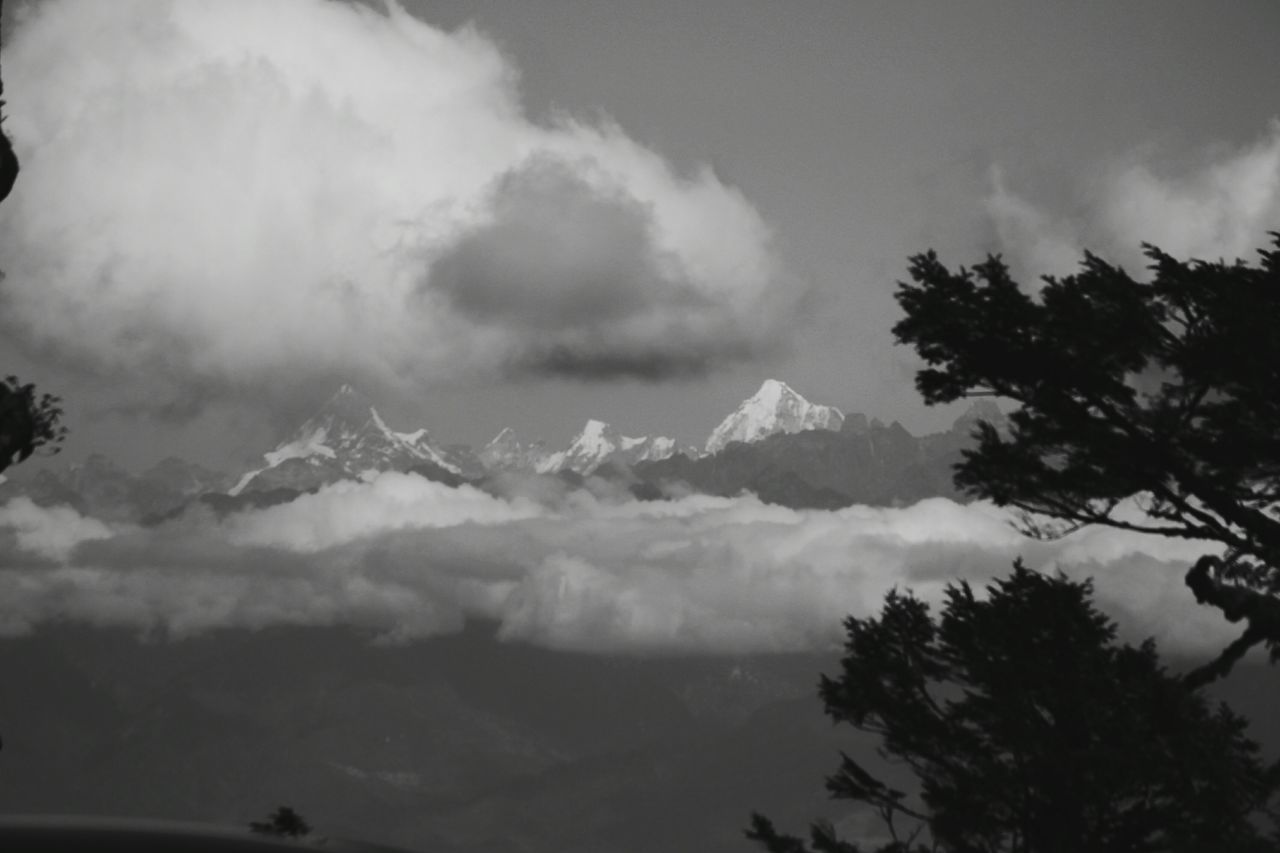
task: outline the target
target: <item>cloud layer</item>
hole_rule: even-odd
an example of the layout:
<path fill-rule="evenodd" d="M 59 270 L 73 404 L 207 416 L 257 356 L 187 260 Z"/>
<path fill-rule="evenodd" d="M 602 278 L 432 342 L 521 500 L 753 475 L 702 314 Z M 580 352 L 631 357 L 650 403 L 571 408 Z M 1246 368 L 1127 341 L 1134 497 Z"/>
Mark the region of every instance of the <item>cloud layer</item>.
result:
<path fill-rule="evenodd" d="M 1142 242 L 1152 243 L 1175 257 L 1256 261 L 1256 250 L 1271 243 L 1267 233 L 1280 227 L 1280 122 L 1279 118 L 1253 143 L 1228 149 L 1218 149 L 1192 162 L 1169 165 L 1147 148 L 1106 166 L 1092 181 L 1092 188 L 1077 206 L 1078 216 L 1065 216 L 1016 194 L 999 170 L 994 170 L 986 207 L 1001 248 L 1027 278 L 1044 274 L 1063 275 L 1075 272 L 1085 248 L 1139 273 L 1147 265 L 1140 248 Z"/>
<path fill-rule="evenodd" d="M 1208 546 L 1101 529 L 1085 530 L 1052 544 L 1025 540 L 995 507 L 931 499 L 903 509 L 858 507 L 837 511 L 795 511 L 761 503 L 750 495 L 733 499 L 693 496 L 667 502 L 617 501 L 582 491 L 500 498 L 468 488 L 455 490 L 413 475 L 386 473 L 367 483 L 341 483 L 281 506 L 232 515 L 221 521 L 199 510 L 156 528 L 110 528 L 62 508 L 41 509 L 20 498 L 0 507 L 0 631 L 18 634 L 48 620 L 65 619 L 184 634 L 215 628 L 291 624 L 363 626 L 394 642 L 456 631 L 468 617 L 497 620 L 503 637 L 556 648 L 603 652 L 729 653 L 827 648 L 840 640 L 843 616 L 875 613 L 888 589 L 902 585 L 937 603 L 946 583 L 962 577 L 978 583 L 1005 572 L 1020 553 L 1032 567 L 1095 577 L 1100 601 L 1134 639 L 1154 634 L 1167 650 L 1218 650 L 1235 632 L 1215 612 L 1195 605 L 1181 580 L 1186 568 Z"/>
<path fill-rule="evenodd" d="M 10 132 L 24 170 L 0 214 L 0 245 L 7 273 L 0 294 L 6 332 L 97 372 L 145 374 L 213 389 L 341 377 L 406 388 L 444 378 L 515 373 L 656 378 L 699 372 L 776 347 L 802 294 L 772 251 L 770 230 L 747 200 L 705 168 L 683 175 L 609 122 L 534 121 L 523 111 L 515 66 L 484 35 L 472 29 L 438 31 L 391 4 L 384 10 L 333 0 L 121 0 L 50 0 L 27 10 L 4 48 Z"/>

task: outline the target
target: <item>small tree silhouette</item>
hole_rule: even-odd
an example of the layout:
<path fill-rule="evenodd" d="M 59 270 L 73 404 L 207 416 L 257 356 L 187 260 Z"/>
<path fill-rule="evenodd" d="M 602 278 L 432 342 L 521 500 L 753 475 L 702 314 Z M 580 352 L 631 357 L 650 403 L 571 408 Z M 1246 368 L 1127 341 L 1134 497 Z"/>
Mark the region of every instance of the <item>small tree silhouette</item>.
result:
<path fill-rule="evenodd" d="M 0 473 L 10 466 L 21 462 L 40 450 L 56 454 L 67 430 L 60 423 L 62 412 L 59 398 L 48 394 L 38 394 L 33 383 L 23 383 L 14 375 L 0 380 Z"/>
<path fill-rule="evenodd" d="M 308 834 L 312 828 L 295 810 L 288 806 L 280 806 L 268 816 L 267 821 L 254 821 L 249 824 L 251 831 L 261 834 L 280 837 L 298 838 Z"/>

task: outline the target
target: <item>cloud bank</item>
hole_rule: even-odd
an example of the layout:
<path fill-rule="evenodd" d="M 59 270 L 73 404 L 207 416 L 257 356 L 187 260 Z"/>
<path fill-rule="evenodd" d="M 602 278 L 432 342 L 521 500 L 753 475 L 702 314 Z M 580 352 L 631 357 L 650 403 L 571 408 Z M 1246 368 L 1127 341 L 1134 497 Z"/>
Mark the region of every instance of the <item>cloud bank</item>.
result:
<path fill-rule="evenodd" d="M 1189 164 L 1167 165 L 1148 150 L 1136 152 L 1100 170 L 1082 202 L 1078 216 L 1062 216 L 1016 194 L 998 169 L 993 171 L 991 191 L 986 200 L 986 209 L 1001 248 L 1026 279 L 1044 274 L 1065 275 L 1075 271 L 1086 248 L 1139 274 L 1147 265 L 1140 248 L 1142 242 L 1152 243 L 1175 257 L 1256 261 L 1256 249 L 1270 244 L 1267 232 L 1280 229 L 1280 122 L 1277 118 L 1257 140 L 1247 145 L 1214 151 Z"/>
<path fill-rule="evenodd" d="M 456 632 L 469 617 L 495 620 L 503 638 L 555 648 L 596 652 L 725 653 L 826 649 L 842 640 L 841 618 L 877 612 L 887 591 L 898 585 L 938 603 L 946 583 L 963 577 L 977 583 L 1006 573 L 1019 553 L 1031 567 L 1096 578 L 1099 601 L 1133 640 L 1154 634 L 1166 650 L 1212 652 L 1234 637 L 1235 628 L 1195 603 L 1181 581 L 1187 566 L 1211 546 L 1094 528 L 1048 544 L 1022 538 L 995 507 L 931 499 L 906 508 L 853 507 L 837 511 L 799 511 L 763 504 L 750 495 L 732 499 L 697 496 L 666 502 L 619 501 L 582 491 L 503 498 L 466 488 L 455 490 L 413 475 L 386 473 L 367 483 L 340 483 L 280 506 L 235 514 L 221 520 L 197 510 L 156 528 L 112 528 L 63 508 L 41 509 L 20 498 L 0 507 L 0 632 L 21 634 L 47 621 L 64 619 L 180 635 L 221 627 L 257 628 L 269 625 L 350 625 L 369 629 L 391 642 Z"/>
<path fill-rule="evenodd" d="M 0 213 L 0 246 L 7 274 L 0 291 L 5 331 L 74 365 L 215 390 L 341 378 L 405 390 L 439 380 L 531 373 L 596 378 L 692 375 L 777 348 L 803 294 L 774 253 L 770 229 L 747 200 L 705 167 L 684 175 L 608 121 L 532 120 L 521 103 L 518 70 L 489 39 L 473 28 L 439 31 L 390 3 L 382 10 L 335 0 L 121 0 L 50 0 L 25 10 L 4 49 L 10 133 L 22 164 L 22 176 Z"/>

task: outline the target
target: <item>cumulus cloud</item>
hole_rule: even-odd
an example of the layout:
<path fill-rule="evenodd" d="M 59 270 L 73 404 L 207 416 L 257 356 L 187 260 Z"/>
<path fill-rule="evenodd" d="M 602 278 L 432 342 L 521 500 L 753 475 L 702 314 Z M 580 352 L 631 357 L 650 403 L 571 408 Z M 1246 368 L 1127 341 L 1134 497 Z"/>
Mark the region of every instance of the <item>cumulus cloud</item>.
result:
<path fill-rule="evenodd" d="M 1138 151 L 1107 165 L 1091 181 L 1093 188 L 1078 206 L 1080 215 L 1067 216 L 1021 196 L 1009 187 L 1002 172 L 995 169 L 985 207 L 1002 249 L 1026 276 L 1046 274 L 1063 275 L 1075 272 L 1085 247 L 1138 273 L 1146 267 L 1139 245 L 1148 242 L 1177 257 L 1256 261 L 1255 250 L 1271 242 L 1266 232 L 1275 230 L 1280 222 L 1280 118 L 1255 142 L 1232 148 L 1218 148 L 1194 161 L 1169 165 L 1148 149 Z"/>
<path fill-rule="evenodd" d="M 151 529 L 110 528 L 65 508 L 43 509 L 15 501 L 0 508 L 0 632 L 23 632 L 47 620 L 68 619 L 181 634 L 217 627 L 259 627 L 275 624 L 352 625 L 372 629 L 391 642 L 457 631 L 468 617 L 495 621 L 506 639 L 591 652 L 732 653 L 830 648 L 842 639 L 842 617 L 876 613 L 890 588 L 906 587 L 937 604 L 947 583 L 964 578 L 978 584 L 1007 572 L 1018 554 L 1033 568 L 1095 578 L 1099 601 L 1133 640 L 1154 634 L 1165 649 L 1200 652 L 1220 649 L 1236 632 L 1214 611 L 1196 605 L 1181 580 L 1189 564 L 1211 546 L 1097 528 L 1054 542 L 1027 541 L 994 506 L 931 499 L 906 508 L 852 507 L 836 511 L 799 511 L 763 504 L 753 497 L 721 498 L 698 495 L 665 502 L 613 501 L 584 491 L 505 499 L 412 476 L 387 473 L 367 483 L 339 483 L 285 505 L 235 514 L 221 521 L 199 511 Z M 13 532 L 44 529 L 41 538 L 18 539 Z"/>
<path fill-rule="evenodd" d="M 519 373 L 656 378 L 705 370 L 775 348 L 802 293 L 773 252 L 770 229 L 747 200 L 705 167 L 683 175 L 609 121 L 531 120 L 521 104 L 516 67 L 487 37 L 472 28 L 439 31 L 392 4 L 381 10 L 334 0 L 122 0 L 49 0 L 26 10 L 5 46 L 11 133 L 23 173 L 0 215 L 6 278 L 0 291 L 7 331 L 92 370 L 147 375 L 211 389 L 254 387 L 286 375 L 292 384 L 341 376 L 395 388 L 462 376 Z"/>

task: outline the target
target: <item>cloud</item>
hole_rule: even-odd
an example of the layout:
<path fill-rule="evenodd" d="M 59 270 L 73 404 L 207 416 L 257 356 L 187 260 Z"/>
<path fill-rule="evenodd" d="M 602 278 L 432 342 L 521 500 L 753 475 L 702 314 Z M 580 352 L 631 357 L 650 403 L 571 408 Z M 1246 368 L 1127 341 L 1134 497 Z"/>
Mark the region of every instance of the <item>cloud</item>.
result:
<path fill-rule="evenodd" d="M 1147 265 L 1139 247 L 1146 241 L 1177 257 L 1255 261 L 1257 248 L 1270 244 L 1267 232 L 1275 230 L 1280 220 L 1280 122 L 1279 118 L 1253 143 L 1231 148 L 1217 148 L 1194 161 L 1171 164 L 1144 148 L 1105 166 L 1091 181 L 1092 189 L 1081 202 L 1079 216 L 1066 216 L 1021 197 L 1007 186 L 1003 173 L 995 169 L 985 207 L 1003 250 L 1026 278 L 1043 274 L 1065 275 L 1074 272 L 1085 248 L 1139 273 Z"/>
<path fill-rule="evenodd" d="M 771 231 L 747 199 L 705 167 L 683 175 L 607 120 L 589 124 L 564 115 L 543 123 L 528 118 L 520 100 L 518 70 L 487 37 L 470 27 L 447 33 L 415 19 L 391 2 L 385 10 L 331 0 L 229 0 L 210 4 L 199 0 L 52 0 L 25 10 L 4 49 L 10 132 L 24 171 L 0 215 L 0 243 L 7 273 L 0 292 L 7 332 L 89 371 L 154 378 L 171 392 L 155 395 L 157 408 L 194 382 L 211 393 L 343 378 L 400 389 L 463 376 L 536 373 L 593 378 L 701 373 L 778 347 L 804 293 L 773 252 Z"/>
<path fill-rule="evenodd" d="M 1101 529 L 1084 530 L 1056 542 L 1027 541 L 1013 530 L 1003 510 L 933 498 L 905 508 L 852 507 L 837 511 L 799 511 L 763 504 L 753 497 L 721 498 L 698 495 L 662 502 L 619 501 L 582 491 L 504 498 L 446 486 L 411 475 L 386 473 L 367 483 L 338 483 L 285 505 L 235 514 L 222 521 L 197 511 L 158 527 L 113 529 L 64 508 L 43 509 L 15 501 L 0 508 L 0 630 L 16 634 L 57 618 L 183 634 L 219 627 L 260 627 L 273 624 L 354 625 L 376 631 L 389 642 L 456 632 L 468 617 L 493 620 L 506 639 L 588 652 L 717 654 L 830 648 L 842 640 L 842 617 L 875 613 L 889 589 L 907 586 L 936 605 L 947 583 L 963 578 L 979 584 L 1007 572 L 1018 554 L 1033 568 L 1095 578 L 1100 605 L 1120 621 L 1127 640 L 1154 635 L 1166 650 L 1204 652 L 1220 649 L 1237 631 L 1214 611 L 1196 605 L 1182 581 L 1186 568 L 1211 545 Z M 19 541 L 14 530 L 64 531 Z"/>
<path fill-rule="evenodd" d="M 69 507 L 59 506 L 48 508 L 39 507 L 28 498 L 17 497 L 0 506 L 0 528 L 11 537 L 13 546 L 39 558 L 55 561 L 65 559 L 76 546 L 85 541 L 109 538 L 115 534 L 111 527 L 95 519 L 84 517 Z"/>

